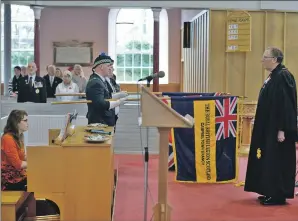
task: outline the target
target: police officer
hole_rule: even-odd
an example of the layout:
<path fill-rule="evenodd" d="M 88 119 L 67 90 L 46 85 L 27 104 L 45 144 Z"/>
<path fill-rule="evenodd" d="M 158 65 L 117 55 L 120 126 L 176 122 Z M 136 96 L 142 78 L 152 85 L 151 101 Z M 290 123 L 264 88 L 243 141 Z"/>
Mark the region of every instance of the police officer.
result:
<path fill-rule="evenodd" d="M 95 123 L 100 123 L 105 124 L 109 126 L 115 126 L 115 112 L 114 108 L 122 104 L 128 98 L 123 97 L 114 101 L 106 101 L 106 99 L 112 99 L 112 94 L 108 88 L 108 83 L 106 80 L 110 72 L 111 66 L 111 58 L 103 53 L 98 56 L 95 60 L 92 68 L 93 72 L 88 81 L 86 88 L 86 99 L 92 101 L 92 103 L 88 103 L 88 111 L 87 116 L 88 120 L 88 124 Z"/>

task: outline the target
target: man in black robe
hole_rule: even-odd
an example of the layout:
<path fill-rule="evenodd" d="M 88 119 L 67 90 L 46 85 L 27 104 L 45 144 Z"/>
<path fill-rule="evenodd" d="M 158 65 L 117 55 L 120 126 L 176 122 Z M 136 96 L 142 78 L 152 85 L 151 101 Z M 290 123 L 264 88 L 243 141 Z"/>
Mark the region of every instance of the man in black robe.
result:
<path fill-rule="evenodd" d="M 282 63 L 283 59 L 283 54 L 281 50 L 277 48 L 270 47 L 265 51 L 262 59 L 262 63 L 265 69 L 270 72 L 269 76 L 262 86 L 259 96 L 252 135 L 244 191 L 253 192 L 260 194 L 258 198 L 262 205 L 285 205 L 287 198 L 294 198 L 295 179 L 296 167 L 296 150 L 295 145 L 297 130 L 297 98 L 296 83 L 294 77 Z"/>

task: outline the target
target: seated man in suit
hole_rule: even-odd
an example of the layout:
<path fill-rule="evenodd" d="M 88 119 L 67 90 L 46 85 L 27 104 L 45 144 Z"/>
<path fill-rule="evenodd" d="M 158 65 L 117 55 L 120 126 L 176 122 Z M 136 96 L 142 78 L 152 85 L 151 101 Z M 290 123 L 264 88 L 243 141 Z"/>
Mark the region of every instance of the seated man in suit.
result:
<path fill-rule="evenodd" d="M 18 97 L 17 102 L 21 103 L 24 102 L 45 103 L 47 102 L 47 95 L 45 82 L 43 78 L 39 76 L 36 76 L 36 74 L 37 68 L 35 63 L 33 62 L 32 62 L 28 64 L 28 68 L 27 69 L 28 75 L 22 78 L 22 80 L 20 81 Z"/>
<path fill-rule="evenodd" d="M 47 98 L 54 98 L 56 97 L 55 94 L 57 86 L 62 82 L 62 79 L 55 76 L 56 68 L 54 65 L 49 65 L 47 68 L 48 74 L 43 77 L 44 78 L 47 91 Z"/>
<path fill-rule="evenodd" d="M 115 126 L 115 112 L 114 108 L 118 106 L 124 102 L 127 98 L 121 98 L 114 101 L 106 101 L 106 99 L 111 99 L 112 95 L 108 88 L 108 83 L 105 79 L 109 76 L 111 65 L 111 61 L 110 57 L 104 54 L 100 54 L 95 60 L 92 68 L 93 72 L 90 77 L 86 89 L 86 99 L 92 101 L 92 103 L 88 103 L 88 111 L 87 116 L 88 120 L 88 124 L 95 123 L 100 123 L 105 124 L 109 126 Z"/>

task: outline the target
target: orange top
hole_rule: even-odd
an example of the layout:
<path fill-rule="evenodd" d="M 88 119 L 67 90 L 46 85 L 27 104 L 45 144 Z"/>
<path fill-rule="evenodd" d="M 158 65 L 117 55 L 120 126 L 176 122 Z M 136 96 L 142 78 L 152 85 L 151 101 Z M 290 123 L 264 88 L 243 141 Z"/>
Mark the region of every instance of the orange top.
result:
<path fill-rule="evenodd" d="M 7 133 L 8 134 L 3 135 L 1 139 L 1 166 L 2 170 L 1 179 L 2 184 L 5 186 L 6 183 L 17 183 L 21 181 L 26 178 L 26 172 L 25 170 L 21 168 L 22 161 L 25 161 L 25 154 L 24 147 L 19 147 L 19 146 L 11 134 Z"/>

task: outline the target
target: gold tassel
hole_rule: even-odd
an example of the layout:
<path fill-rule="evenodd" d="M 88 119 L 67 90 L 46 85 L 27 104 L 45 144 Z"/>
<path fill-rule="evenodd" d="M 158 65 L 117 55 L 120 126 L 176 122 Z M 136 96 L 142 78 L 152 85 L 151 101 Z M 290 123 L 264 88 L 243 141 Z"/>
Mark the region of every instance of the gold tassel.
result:
<path fill-rule="evenodd" d="M 241 182 L 235 183 L 236 188 L 237 187 L 244 186 L 245 185 L 245 181 L 243 181 Z"/>

